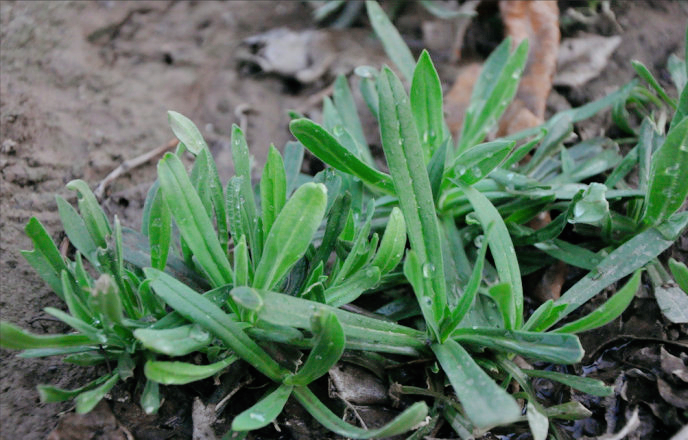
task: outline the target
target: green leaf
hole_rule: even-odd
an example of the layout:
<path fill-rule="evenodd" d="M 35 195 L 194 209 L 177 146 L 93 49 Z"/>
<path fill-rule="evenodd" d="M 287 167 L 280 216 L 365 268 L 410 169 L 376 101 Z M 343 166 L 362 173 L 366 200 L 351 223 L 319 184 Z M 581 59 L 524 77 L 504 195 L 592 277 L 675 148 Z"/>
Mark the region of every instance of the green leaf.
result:
<path fill-rule="evenodd" d="M 580 420 L 588 418 L 592 416 L 592 412 L 589 410 L 578 401 L 572 401 L 546 408 L 545 413 L 549 418 L 565 420 Z"/>
<path fill-rule="evenodd" d="M 70 276 L 66 270 L 62 272 L 61 280 L 65 303 L 66 303 L 70 314 L 79 319 L 85 322 L 91 322 L 93 318 L 92 313 L 82 299 L 82 296 L 76 294 L 72 287 L 72 281 Z M 86 286 L 87 290 L 90 286 Z"/>
<path fill-rule="evenodd" d="M 106 381 L 110 377 L 106 376 L 102 376 L 97 379 L 81 387 L 70 390 L 63 389 L 48 385 L 41 384 L 37 386 L 41 402 L 44 403 L 50 403 L 66 401 L 71 399 L 86 391 L 90 390 Z"/>
<path fill-rule="evenodd" d="M 172 130 L 175 135 L 186 147 L 192 154 L 196 155 L 205 148 L 207 149 L 208 147 L 199 130 L 191 120 L 181 114 L 174 111 L 168 111 L 168 121 Z"/>
<path fill-rule="evenodd" d="M 316 310 L 323 308 L 333 312 L 339 320 L 344 330 L 347 342 L 347 348 L 373 350 L 383 352 L 394 352 L 414 355 L 425 349 L 425 336 L 422 332 L 387 321 L 352 313 L 316 302 L 289 296 L 275 292 L 261 291 L 264 306 L 260 310 L 258 318 L 274 324 L 305 329 L 310 329 L 310 319 Z M 375 341 L 372 344 L 365 341 Z"/>
<path fill-rule="evenodd" d="M 340 74 L 335 81 L 333 91 L 333 100 L 337 110 L 347 131 L 351 134 L 357 145 L 360 155 L 366 163 L 374 167 L 374 162 L 369 149 L 357 111 L 355 102 L 347 81 L 346 76 Z"/>
<path fill-rule="evenodd" d="M 526 414 L 531 432 L 533 435 L 533 440 L 546 440 L 549 426 L 549 421 L 547 416 L 539 411 L 535 405 L 529 401 L 527 405 L 527 410 Z"/>
<path fill-rule="evenodd" d="M 50 307 L 47 307 L 43 310 L 48 314 L 53 316 L 71 327 L 77 331 L 89 337 L 94 344 L 105 338 L 101 336 L 100 337 L 98 329 L 90 325 L 82 320 L 64 312 L 61 310 Z"/>
<path fill-rule="evenodd" d="M 432 331 L 432 335 L 435 340 L 441 338 L 440 328 L 444 304 L 437 304 L 433 297 L 433 292 L 430 278 L 432 274 L 429 264 L 422 264 L 416 252 L 412 249 L 407 252 L 403 267 L 404 275 L 411 285 L 424 318 L 427 327 Z"/>
<path fill-rule="evenodd" d="M 440 80 L 427 50 L 423 50 L 414 69 L 410 92 L 410 99 L 411 107 L 423 150 L 426 164 L 444 140 L 444 127 L 443 98 Z"/>
<path fill-rule="evenodd" d="M 431 347 L 450 382 L 456 394 L 471 422 L 478 428 L 485 429 L 514 422 L 520 417 L 521 411 L 517 403 L 505 390 L 500 387 L 480 368 L 462 346 L 451 339 L 442 344 L 435 344 Z"/>
<path fill-rule="evenodd" d="M 77 191 L 79 209 L 91 236 L 99 247 L 107 247 L 106 238 L 111 234 L 111 228 L 106 216 L 88 185 L 82 180 L 72 180 L 66 186 L 67 189 Z"/>
<path fill-rule="evenodd" d="M 304 146 L 299 142 L 287 142 L 284 149 L 284 166 L 287 183 L 287 195 L 291 194 L 295 188 L 296 188 L 302 166 L 304 155 Z"/>
<path fill-rule="evenodd" d="M 513 297 L 509 283 L 499 283 L 490 287 L 488 291 L 490 296 L 495 301 L 502 316 L 504 327 L 508 330 L 513 330 L 515 327 L 516 318 L 513 314 L 515 310 L 515 307 L 513 303 Z"/>
<path fill-rule="evenodd" d="M 584 353 L 579 340 L 575 335 L 499 329 L 495 328 L 472 327 L 458 329 L 450 336 L 462 344 L 471 344 L 477 347 L 485 347 L 508 353 L 516 353 L 528 358 L 563 364 L 571 364 L 580 362 Z"/>
<path fill-rule="evenodd" d="M 630 304 L 636 293 L 640 285 L 641 275 L 642 271 L 638 270 L 629 281 L 601 306 L 597 308 L 589 314 L 575 321 L 566 324 L 554 331 L 558 333 L 578 333 L 594 329 L 602 326 L 612 321 L 622 314 Z"/>
<path fill-rule="evenodd" d="M 334 168 L 357 177 L 367 185 L 376 190 L 388 194 L 393 193 L 393 185 L 390 176 L 374 169 L 365 163 L 344 147 L 324 128 L 312 121 L 305 119 L 298 119 L 290 122 L 290 130 L 295 137 L 318 158 Z"/>
<path fill-rule="evenodd" d="M 568 221 L 571 223 L 585 224 L 602 227 L 608 222 L 610 214 L 609 208 L 609 204 L 605 196 L 608 188 L 604 185 L 593 181 L 583 193 L 582 198 L 576 202 L 573 211 L 573 217 Z"/>
<path fill-rule="evenodd" d="M 369 267 L 359 270 L 354 274 L 346 277 L 343 282 L 331 287 L 327 288 L 324 292 L 325 299 L 327 304 L 336 307 L 351 303 L 360 296 L 363 292 L 376 286 L 380 282 L 381 273 L 379 267 Z"/>
<path fill-rule="evenodd" d="M 398 31 L 389 19 L 384 11 L 376 1 L 366 1 L 366 6 L 369 19 L 376 34 L 381 41 L 385 51 L 388 56 L 397 67 L 408 82 L 412 81 L 415 64 L 414 57 Z"/>
<path fill-rule="evenodd" d="M 208 215 L 212 220 L 213 211 L 215 215 L 215 221 L 217 228 L 217 236 L 222 249 L 227 249 L 228 241 L 228 232 L 227 215 L 225 205 L 225 197 L 223 191 L 222 185 L 215 162 L 209 149 L 202 149 L 197 156 L 192 173 L 192 181 L 194 177 L 193 171 L 200 170 L 200 176 L 197 176 L 198 181 L 196 183 L 197 192 L 206 205 L 206 210 Z"/>
<path fill-rule="evenodd" d="M 486 196 L 472 187 L 463 186 L 462 189 L 472 206 L 484 230 L 492 229 L 487 238 L 499 277 L 500 281 L 510 285 L 513 297 L 513 304 L 514 310 L 509 314 L 516 317 L 515 328 L 521 328 L 523 316 L 523 292 L 519 266 L 514 247 L 505 224 L 498 211 Z"/>
<path fill-rule="evenodd" d="M 395 206 L 391 212 L 379 247 L 371 265 L 378 267 L 382 275 L 388 273 L 392 270 L 397 267 L 402 258 L 406 243 L 406 227 L 402 212 Z"/>
<path fill-rule="evenodd" d="M 307 183 L 296 190 L 279 214 L 266 239 L 261 259 L 256 268 L 254 277 L 253 286 L 258 289 L 271 289 L 286 275 L 288 271 L 305 253 L 324 216 L 327 200 L 326 188 L 323 184 Z"/>
<path fill-rule="evenodd" d="M 174 328 L 168 329 L 136 329 L 133 333 L 137 340 L 140 341 L 145 348 L 152 351 L 170 356 L 183 356 L 194 352 L 208 345 L 212 340 L 211 335 L 196 325 L 190 324 Z"/>
<path fill-rule="evenodd" d="M 340 359 L 344 351 L 346 340 L 342 326 L 334 313 L 326 309 L 322 308 L 315 312 L 311 318 L 311 331 L 313 334 L 313 347 L 308 357 L 303 365 L 296 374 L 286 379 L 285 383 L 305 386 L 327 373 L 332 366 Z"/>
<path fill-rule="evenodd" d="M 688 293 L 688 267 L 683 263 L 678 261 L 673 258 L 669 258 L 669 267 L 674 279 L 680 288 L 686 293 Z"/>
<path fill-rule="evenodd" d="M 259 401 L 254 405 L 236 416 L 232 422 L 232 430 L 237 431 L 249 431 L 262 428 L 273 422 L 281 412 L 289 397 L 293 389 L 293 385 L 283 384 L 269 392 Z"/>
<path fill-rule="evenodd" d="M 559 239 L 555 239 L 550 241 L 535 243 L 534 247 L 555 258 L 573 266 L 588 270 L 592 270 L 596 268 L 598 264 L 602 261 L 602 257 L 595 253 L 583 247 L 569 243 Z"/>
<path fill-rule="evenodd" d="M 248 145 L 242 131 L 237 125 L 233 125 L 231 141 L 232 147 L 232 154 L 235 171 L 235 175 L 242 178 L 240 194 L 243 205 L 242 207 L 245 211 L 248 230 L 246 231 L 248 244 L 251 249 L 257 249 L 258 245 L 256 236 L 257 214 L 254 192 L 252 186 L 252 180 Z"/>
<path fill-rule="evenodd" d="M 671 128 L 662 146 L 653 154 L 651 168 L 649 188 L 646 199 L 646 209 L 643 219 L 644 224 L 655 225 L 665 220 L 678 210 L 685 201 L 688 194 L 688 178 L 683 174 L 688 167 L 688 118 L 684 118 L 681 122 Z"/>
<path fill-rule="evenodd" d="M 560 304 L 555 307 L 553 300 L 549 299 L 543 303 L 531 315 L 526 323 L 523 327 L 523 330 L 528 330 L 537 332 L 548 328 L 556 322 L 560 313 L 562 313 L 566 306 L 565 304 Z"/>
<path fill-rule="evenodd" d="M 236 287 L 231 291 L 231 295 L 237 303 L 246 309 L 253 312 L 259 312 L 263 306 L 263 302 L 262 298 L 255 289 L 248 287 Z"/>
<path fill-rule="evenodd" d="M 140 405 L 146 414 L 156 414 L 161 406 L 161 400 L 159 390 L 159 385 L 157 382 L 150 380 L 146 380 L 146 385 L 145 383 L 144 389 L 141 395 Z"/>
<path fill-rule="evenodd" d="M 313 417 L 326 428 L 343 437 L 355 439 L 386 438 L 400 434 L 410 430 L 425 420 L 428 412 L 428 408 L 425 402 L 416 402 L 396 417 L 390 422 L 380 428 L 367 430 L 348 424 L 335 414 L 326 406 L 306 387 L 295 387 L 293 391 L 296 398 Z"/>
<path fill-rule="evenodd" d="M 334 201 L 327 217 L 327 221 L 324 234 L 320 245 L 313 256 L 310 260 L 310 265 L 313 269 L 321 263 L 326 263 L 329 257 L 336 245 L 337 239 L 342 232 L 349 216 L 352 200 L 350 192 L 338 195 Z"/>
<path fill-rule="evenodd" d="M 79 334 L 59 335 L 36 335 L 26 331 L 6 321 L 0 321 L 0 347 L 7 349 L 29 349 L 52 348 L 69 347 L 87 345 L 91 343 L 89 336 Z"/>
<path fill-rule="evenodd" d="M 61 275 L 62 271 L 66 270 L 66 265 L 56 246 L 47 232 L 44 227 L 37 218 L 32 217 L 27 224 L 25 228 L 25 232 L 32 242 L 34 246 L 34 250 L 30 251 L 22 250 L 21 253 L 27 261 L 38 273 L 41 277 L 62 300 L 64 297 L 62 290 Z"/>
<path fill-rule="evenodd" d="M 635 236 L 612 252 L 600 262 L 598 266 L 573 286 L 556 301 L 554 305 L 563 304 L 568 305 L 558 318 L 557 321 L 564 317 L 611 284 L 642 267 L 674 243 L 675 239 L 679 236 L 688 224 L 688 214 L 682 212 L 673 215 L 670 219 L 656 227 L 649 228 Z"/>
<path fill-rule="evenodd" d="M 508 38 L 487 58 L 480 76 L 473 90 L 470 103 L 465 116 L 459 141 L 457 151 L 461 153 L 482 141 L 486 135 L 498 121 L 515 95 L 528 54 L 528 41 L 524 39 L 510 56 L 509 49 L 512 40 Z"/>
<path fill-rule="evenodd" d="M 432 288 L 428 297 L 435 305 L 434 319 L 439 323 L 446 303 L 445 278 L 438 222 L 431 188 L 416 127 L 406 94 L 400 81 L 389 68 L 385 67 L 378 77 L 377 86 L 380 103 L 380 129 L 383 148 L 387 160 L 406 225 L 411 248 L 416 252 L 430 279 Z"/>
<path fill-rule="evenodd" d="M 286 177 L 283 160 L 278 150 L 272 144 L 268 153 L 266 163 L 262 175 L 260 183 L 261 208 L 263 232 L 263 236 L 267 237 L 274 222 L 277 217 L 286 203 L 287 185 Z"/>
<path fill-rule="evenodd" d="M 677 109 L 676 101 L 668 96 L 668 95 L 662 86 L 658 82 L 644 64 L 637 60 L 632 60 L 631 63 L 633 67 L 637 74 L 647 82 L 657 93 L 661 98 L 675 110 Z"/>
<path fill-rule="evenodd" d="M 212 284 L 217 287 L 232 282 L 233 278 L 232 270 L 220 243 L 217 238 L 214 227 L 189 179 L 179 158 L 171 153 L 167 153 L 157 166 L 161 189 L 166 203 L 173 215 L 183 238 L 192 251 L 201 267 L 205 270 Z"/>
<path fill-rule="evenodd" d="M 144 366 L 144 373 L 148 379 L 166 385 L 183 385 L 210 377 L 218 373 L 237 360 L 237 356 L 230 356 L 220 361 L 207 365 L 197 365 L 184 362 L 174 361 L 156 361 L 148 360 Z"/>
<path fill-rule="evenodd" d="M 561 373 L 554 371 L 536 370 L 524 369 L 523 372 L 529 376 L 543 378 L 559 382 L 577 390 L 596 396 L 604 397 L 613 394 L 614 390 L 614 387 L 605 385 L 602 381 L 586 377 Z"/>
<path fill-rule="evenodd" d="M 460 154 L 454 162 L 450 171 L 449 178 L 454 177 L 466 185 L 472 185 L 480 181 L 503 162 L 515 145 L 515 141 L 510 141 L 496 140 L 496 141 L 480 144 Z"/>
<path fill-rule="evenodd" d="M 248 286 L 250 282 L 249 267 L 250 260 L 245 237 L 243 234 L 235 245 L 234 254 L 234 262 L 235 286 Z"/>
<path fill-rule="evenodd" d="M 488 240 L 483 240 L 470 277 L 467 283 L 456 307 L 452 310 L 450 320 L 444 326 L 442 332 L 442 341 L 443 343 L 458 326 L 469 311 L 473 304 L 482 280 L 483 271 L 488 244 Z"/>
<path fill-rule="evenodd" d="M 95 267 L 101 267 L 97 260 L 96 253 L 98 246 L 92 238 L 84 221 L 73 206 L 60 196 L 56 196 L 56 200 L 58 207 L 58 211 L 65 231 L 70 241 L 78 251 L 82 253 Z"/>
<path fill-rule="evenodd" d="M 149 239 L 151 259 L 151 266 L 163 271 L 167 263 L 167 259 L 171 242 L 172 231 L 171 224 L 171 215 L 167 206 L 164 202 L 162 192 L 158 189 L 153 197 L 150 207 L 149 218 L 149 223 L 147 229 Z"/>
<path fill-rule="evenodd" d="M 120 379 L 117 373 L 114 373 L 110 378 L 101 385 L 94 389 L 79 394 L 76 398 L 76 411 L 78 414 L 82 414 L 90 412 L 114 386 Z"/>
<path fill-rule="evenodd" d="M 107 274 L 103 274 L 97 279 L 91 294 L 91 305 L 94 311 L 100 314 L 101 319 L 105 320 L 110 324 L 120 324 L 124 318 L 124 313 L 122 303 L 121 293 L 113 277 Z"/>
<path fill-rule="evenodd" d="M 235 322 L 216 305 L 210 300 L 200 295 L 171 276 L 152 268 L 147 268 L 143 270 L 147 277 L 151 279 L 152 286 L 156 293 L 170 306 L 186 319 L 199 325 L 217 337 L 240 357 L 270 378 L 278 381 L 287 374 L 271 357 L 250 338 L 245 334 L 239 324 Z"/>

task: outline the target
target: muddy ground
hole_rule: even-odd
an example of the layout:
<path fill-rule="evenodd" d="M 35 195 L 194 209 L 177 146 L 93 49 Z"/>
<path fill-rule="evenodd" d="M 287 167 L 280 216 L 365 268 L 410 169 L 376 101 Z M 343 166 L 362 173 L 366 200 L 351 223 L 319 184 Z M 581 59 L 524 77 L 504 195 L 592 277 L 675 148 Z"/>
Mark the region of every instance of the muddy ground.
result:
<path fill-rule="evenodd" d="M 359 63 L 379 66 L 385 59 L 364 18 L 352 30 L 338 33 L 328 44 L 310 55 L 313 59 L 334 52 L 337 60 L 324 75 L 307 84 L 275 75 L 260 73 L 236 59 L 243 38 L 281 27 L 302 30 L 316 27 L 310 17 L 312 10 L 305 2 L 230 2 L 164 1 L 0 2 L 0 166 L 2 181 L 0 192 L 0 317 L 39 333 L 65 330 L 57 323 L 44 319 L 43 307 L 62 305 L 18 253 L 32 247 L 22 228 L 35 215 L 59 241 L 63 238 L 53 195 L 74 198 L 63 186 L 72 179 L 82 178 L 93 187 L 123 161 L 168 143 L 172 137 L 166 121 L 166 111 L 173 108 L 195 120 L 210 143 L 225 181 L 231 174 L 228 132 L 232 123 L 243 123 L 256 164 L 261 164 L 270 142 L 281 148 L 289 138 L 286 109 L 299 109 L 317 117 L 317 106 L 309 106 L 307 101 L 331 83 L 333 72 L 346 72 Z M 603 21 L 569 26 L 563 36 L 581 31 L 624 37 L 602 74 L 581 88 L 557 88 L 558 105 L 579 105 L 611 91 L 633 76 L 629 61 L 633 58 L 641 60 L 667 84 L 666 58 L 672 53 L 683 54 L 683 35 L 688 14 L 681 2 L 611 2 L 617 23 Z M 44 439 L 72 404 L 40 404 L 35 387 L 40 382 L 75 388 L 93 375 L 91 370 L 62 364 L 59 359 L 22 359 L 3 349 L 0 359 L 0 438 L 5 439 Z M 145 191 L 155 175 L 154 161 L 118 178 L 107 190 L 105 204 L 111 214 L 117 213 L 126 226 L 137 227 Z M 464 53 L 467 57 L 482 58 L 499 42 L 501 30 L 496 9 L 488 5 L 468 31 Z M 403 10 L 398 23 L 413 50 L 423 47 L 422 21 L 432 19 L 425 11 L 412 7 Z M 189 403 L 179 405 L 178 419 L 185 420 L 186 428 L 139 432 L 138 438 L 184 438 L 188 435 Z M 654 338 L 670 338 L 678 330 L 627 312 L 624 320 L 643 323 Z M 450 43 L 432 52 L 445 84 L 450 85 L 457 67 L 448 63 Z M 115 416 L 132 430 L 126 416 L 134 410 L 126 402 L 116 405 Z M 606 339 L 586 341 L 588 352 L 601 355 Z M 605 132 L 610 118 L 602 117 L 589 130 Z M 644 427 L 662 433 L 647 410 Z M 605 427 L 582 428 L 580 435 L 604 432 Z M 630 312 L 642 310 L 644 303 L 635 305 Z M 622 334 L 622 324 L 611 333 Z M 299 435 L 288 429 L 282 435 Z M 561 2 L 562 12 L 571 3 Z"/>

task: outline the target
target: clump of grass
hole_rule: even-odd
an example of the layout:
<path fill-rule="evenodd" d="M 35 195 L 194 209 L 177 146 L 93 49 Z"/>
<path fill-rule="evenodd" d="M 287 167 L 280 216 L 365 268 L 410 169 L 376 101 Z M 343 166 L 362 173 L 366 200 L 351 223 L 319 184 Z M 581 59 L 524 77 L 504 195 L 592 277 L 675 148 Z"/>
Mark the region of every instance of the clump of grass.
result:
<path fill-rule="evenodd" d="M 158 163 L 158 177 L 146 200 L 141 233 L 110 225 L 85 183 L 78 181 L 67 186 L 78 191 L 80 214 L 64 200 L 57 199 L 64 227 L 77 252 L 73 261 L 63 258 L 36 219 L 26 227 L 37 249 L 24 255 L 68 306 L 68 312 L 45 310 L 75 329 L 76 334 L 33 336 L 4 321 L 0 326 L 3 347 L 24 349 L 23 356 L 68 355 L 64 360 L 88 365 L 116 361 L 116 369 L 82 388 L 68 391 L 42 385 L 40 394 L 46 402 L 76 397 L 78 411 L 89 411 L 120 379 L 127 380 L 141 364 L 146 382 L 141 405 L 154 413 L 160 404 L 158 384 L 183 384 L 215 375 L 240 358 L 274 383 L 262 398 L 233 419 L 231 435 L 238 437 L 272 423 L 292 396 L 327 429 L 349 438 L 387 437 L 415 429 L 412 439 L 426 434 L 443 418 L 463 438 L 502 425 L 527 421 L 536 439 L 559 433 L 550 420 L 586 417 L 589 413 L 578 401 L 545 408 L 532 391 L 531 377 L 543 377 L 595 395 L 607 395 L 613 390 L 598 380 L 520 367 L 514 357 L 557 364 L 575 364 L 584 354 L 576 334 L 609 323 L 623 312 L 639 288 L 642 268 L 649 264 L 657 280 L 657 298 L 683 301 L 666 283 L 670 276 L 655 259 L 687 228 L 688 214 L 679 210 L 688 192 L 688 181 L 675 171 L 688 166 L 688 93 L 685 88 L 685 62 L 673 60 L 681 97 L 676 104 L 640 65 L 636 66 L 653 89 L 640 89 L 636 81 L 600 101 L 557 114 L 543 126 L 503 139 L 484 142 L 513 98 L 527 55 L 527 42 L 511 51 L 508 39 L 489 57 L 474 90 L 458 142 L 453 140 L 444 122 L 440 81 L 427 51 L 410 64 L 398 35 L 375 2 L 366 3 L 380 38 L 410 85 L 410 93 L 391 69 L 361 69 L 361 92 L 379 124 L 388 173 L 375 167 L 346 78 L 336 80 L 333 99 L 324 100 L 323 124 L 296 117 L 289 126 L 298 142 L 288 143 L 283 156 L 272 146 L 258 186 L 252 186 L 248 145 L 239 127 L 233 127 L 231 144 L 236 174 L 224 187 L 206 143 L 192 121 L 171 111 L 170 124 L 180 143 L 176 153 L 169 153 Z M 419 398 L 383 428 L 368 430 L 344 423 L 309 388 L 348 352 L 370 353 L 369 362 L 378 363 L 400 356 L 434 358 L 440 370 L 428 374 L 428 389 L 398 383 L 394 391 Z M 556 301 L 549 300 L 526 317 L 521 277 L 558 260 L 589 271 Z M 566 144 L 574 124 L 612 105 L 616 119 L 637 138 L 637 145 L 624 157 L 609 138 Z M 554 327 L 593 296 L 629 275 L 628 281 L 605 303 L 583 318 Z M 329 166 L 314 177 L 299 174 L 304 146 Z M 389 302 L 365 315 L 342 309 L 364 295 Z M 648 108 L 676 108 L 666 136 Z M 550 224 L 536 232 L 526 224 L 544 210 L 558 213 Z M 170 359 L 203 352 L 208 363 L 196 365 Z M 685 283 L 686 267 L 674 261 L 670 267 L 680 284 Z M 637 130 L 629 119 L 625 103 L 645 118 Z M 623 178 L 637 167 L 639 188 L 630 188 Z M 179 158 L 187 152 L 196 157 L 189 174 Z M 566 228 L 581 239 L 576 244 L 559 238 Z M 274 351 L 285 345 L 293 349 L 279 354 L 293 362 L 277 362 Z M 521 386 L 517 396 L 505 390 L 512 380 Z M 84 266 L 83 257 L 100 276 L 94 280 Z M 520 160 L 534 151 L 527 164 Z"/>

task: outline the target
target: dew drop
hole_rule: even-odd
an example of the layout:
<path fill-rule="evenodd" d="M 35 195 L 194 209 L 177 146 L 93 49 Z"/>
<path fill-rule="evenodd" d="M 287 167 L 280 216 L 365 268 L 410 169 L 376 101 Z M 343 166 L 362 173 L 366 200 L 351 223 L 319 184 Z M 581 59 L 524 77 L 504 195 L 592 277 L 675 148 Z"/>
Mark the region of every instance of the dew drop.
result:
<path fill-rule="evenodd" d="M 434 275 L 435 269 L 434 265 L 431 263 L 427 263 L 423 265 L 422 269 L 423 277 L 426 278 L 430 278 Z"/>
<path fill-rule="evenodd" d="M 667 175 L 672 176 L 676 176 L 678 173 L 680 168 L 680 164 L 677 163 L 665 169 L 666 176 Z"/>
<path fill-rule="evenodd" d="M 264 414 L 256 413 L 251 412 L 249 415 L 250 418 L 257 421 L 262 422 L 266 421 L 265 420 Z"/>
<path fill-rule="evenodd" d="M 477 178 L 483 177 L 482 176 L 482 171 L 479 167 L 475 166 L 473 168 L 472 166 L 471 173 Z"/>

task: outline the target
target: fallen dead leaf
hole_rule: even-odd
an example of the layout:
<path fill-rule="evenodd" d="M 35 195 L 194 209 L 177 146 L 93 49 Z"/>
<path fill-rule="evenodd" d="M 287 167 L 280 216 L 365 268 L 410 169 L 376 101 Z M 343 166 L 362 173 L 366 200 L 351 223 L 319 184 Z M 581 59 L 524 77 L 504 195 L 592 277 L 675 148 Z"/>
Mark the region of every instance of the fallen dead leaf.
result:
<path fill-rule="evenodd" d="M 544 120 L 547 99 L 552 87 L 552 81 L 557 65 L 557 56 L 560 38 L 559 23 L 559 9 L 556 1 L 529 1 L 525 0 L 511 1 L 501 0 L 499 4 L 500 10 L 505 27 L 505 33 L 513 39 L 514 47 L 527 38 L 529 42 L 529 57 L 514 100 L 501 119 L 498 135 L 506 135 L 541 124 Z"/>
<path fill-rule="evenodd" d="M 621 36 L 604 37 L 599 35 L 587 34 L 579 37 L 566 39 L 562 42 L 557 59 L 557 72 L 554 78 L 554 85 L 561 86 L 578 87 L 583 85 L 600 74 L 607 64 L 611 55 L 621 42 Z"/>
<path fill-rule="evenodd" d="M 101 401 L 91 412 L 84 414 L 70 413 L 61 418 L 56 428 L 48 435 L 47 440 L 133 440 L 133 437 L 125 427 L 121 425 L 112 412 L 109 406 L 105 401 Z"/>
<path fill-rule="evenodd" d="M 445 97 L 445 104 L 446 120 L 450 130 L 453 135 L 458 136 L 462 126 L 465 114 L 471 99 L 472 90 L 481 72 L 482 63 L 470 63 L 463 68 L 459 73 L 452 87 Z"/>

